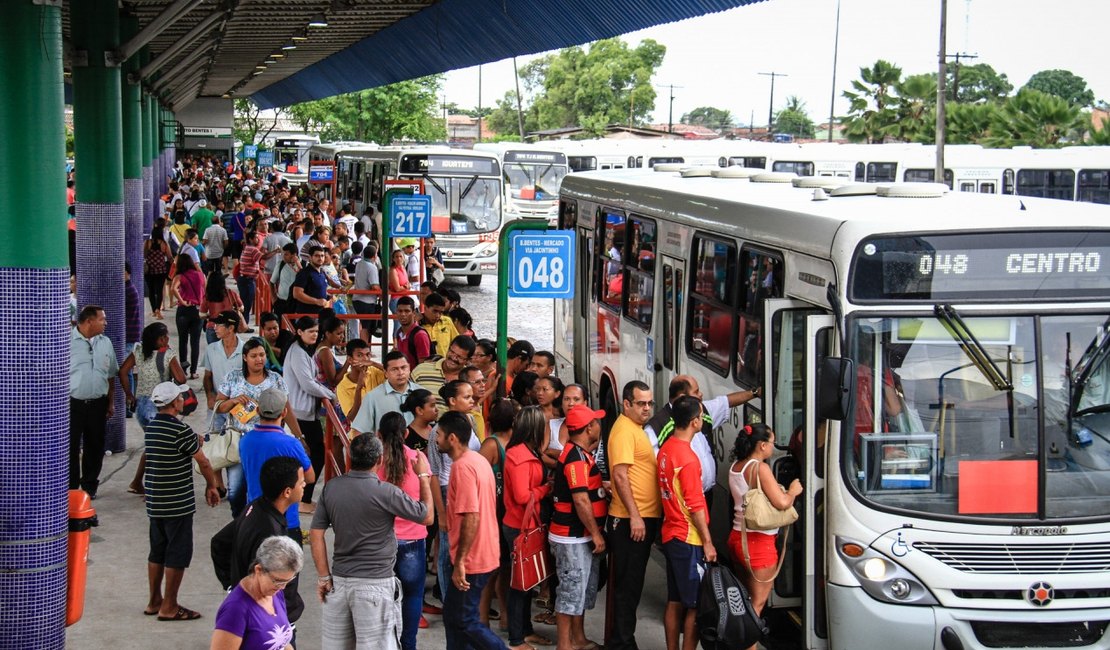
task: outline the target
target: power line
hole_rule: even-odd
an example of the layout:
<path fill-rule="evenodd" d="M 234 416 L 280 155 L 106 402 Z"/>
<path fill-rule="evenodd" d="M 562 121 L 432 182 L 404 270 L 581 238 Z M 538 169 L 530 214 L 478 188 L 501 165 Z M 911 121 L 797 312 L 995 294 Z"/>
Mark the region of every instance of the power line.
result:
<path fill-rule="evenodd" d="M 768 131 L 771 132 L 773 121 L 773 109 L 774 89 L 775 77 L 785 77 L 789 75 L 773 71 L 771 72 L 760 72 L 759 75 L 771 77 L 770 96 L 768 118 Z"/>
<path fill-rule="evenodd" d="M 668 123 L 668 133 L 673 134 L 673 113 L 674 91 L 675 88 L 685 88 L 682 86 L 677 86 L 673 84 L 656 84 L 655 86 L 659 88 L 669 88 L 669 100 Z"/>

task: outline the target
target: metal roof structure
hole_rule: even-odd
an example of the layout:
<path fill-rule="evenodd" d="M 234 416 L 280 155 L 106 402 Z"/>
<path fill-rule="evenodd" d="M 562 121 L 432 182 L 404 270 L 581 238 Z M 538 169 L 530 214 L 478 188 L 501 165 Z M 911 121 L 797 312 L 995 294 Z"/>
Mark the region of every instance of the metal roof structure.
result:
<path fill-rule="evenodd" d="M 387 84 L 506 58 L 551 50 L 762 1 L 755 0 L 123 0 L 121 9 L 137 16 L 140 33 L 121 46 L 116 58 L 123 61 L 147 45 L 151 61 L 138 72 L 143 84 L 173 108 L 181 108 L 197 97 L 251 97 L 262 108 L 271 108 Z M 82 0 L 65 0 L 63 7 L 63 35 L 70 42 L 70 3 Z"/>

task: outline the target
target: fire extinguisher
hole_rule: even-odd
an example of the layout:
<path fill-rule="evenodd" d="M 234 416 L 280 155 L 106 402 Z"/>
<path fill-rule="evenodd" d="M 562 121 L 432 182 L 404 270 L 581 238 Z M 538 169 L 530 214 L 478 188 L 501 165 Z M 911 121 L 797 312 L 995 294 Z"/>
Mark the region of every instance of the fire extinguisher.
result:
<path fill-rule="evenodd" d="M 67 575 L 66 626 L 72 625 L 81 619 L 84 607 L 87 570 L 88 551 L 92 527 L 98 525 L 95 509 L 91 506 L 91 499 L 88 493 L 82 490 L 68 490 L 68 516 Z"/>

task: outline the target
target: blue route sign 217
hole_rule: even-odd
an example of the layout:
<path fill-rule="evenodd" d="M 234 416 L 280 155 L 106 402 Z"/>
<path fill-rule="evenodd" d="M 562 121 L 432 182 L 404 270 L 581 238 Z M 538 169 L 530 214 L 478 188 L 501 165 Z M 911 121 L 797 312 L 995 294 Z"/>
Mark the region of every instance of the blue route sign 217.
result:
<path fill-rule="evenodd" d="M 412 237 L 425 238 L 431 236 L 431 211 L 432 203 L 430 195 L 414 195 L 396 194 L 390 196 L 389 202 L 391 221 L 391 237 Z"/>
<path fill-rule="evenodd" d="M 557 231 L 513 232 L 511 238 L 509 297 L 570 299 L 574 297 L 574 262 L 575 242 L 573 230 Z"/>

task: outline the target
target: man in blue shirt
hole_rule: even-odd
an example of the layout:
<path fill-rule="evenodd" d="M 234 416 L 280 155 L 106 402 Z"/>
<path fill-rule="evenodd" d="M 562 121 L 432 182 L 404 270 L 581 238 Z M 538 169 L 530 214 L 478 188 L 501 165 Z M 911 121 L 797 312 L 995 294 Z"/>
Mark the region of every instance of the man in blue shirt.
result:
<path fill-rule="evenodd" d="M 105 448 L 106 422 L 113 414 L 114 379 L 119 370 L 118 361 L 111 341 L 104 334 L 107 322 L 104 309 L 91 304 L 80 311 L 71 335 L 70 386 L 69 489 L 83 489 L 96 499 Z"/>
<path fill-rule="evenodd" d="M 240 443 L 240 458 L 247 485 L 247 502 L 253 501 L 262 495 L 261 468 L 266 461 L 277 456 L 286 456 L 296 458 L 304 470 L 306 483 L 314 483 L 316 478 L 310 459 L 302 443 L 284 430 L 282 416 L 288 396 L 278 388 L 269 388 L 261 393 L 258 400 L 259 424 L 248 434 L 242 437 Z M 285 512 L 290 537 L 302 542 L 298 508 L 290 508 Z"/>

